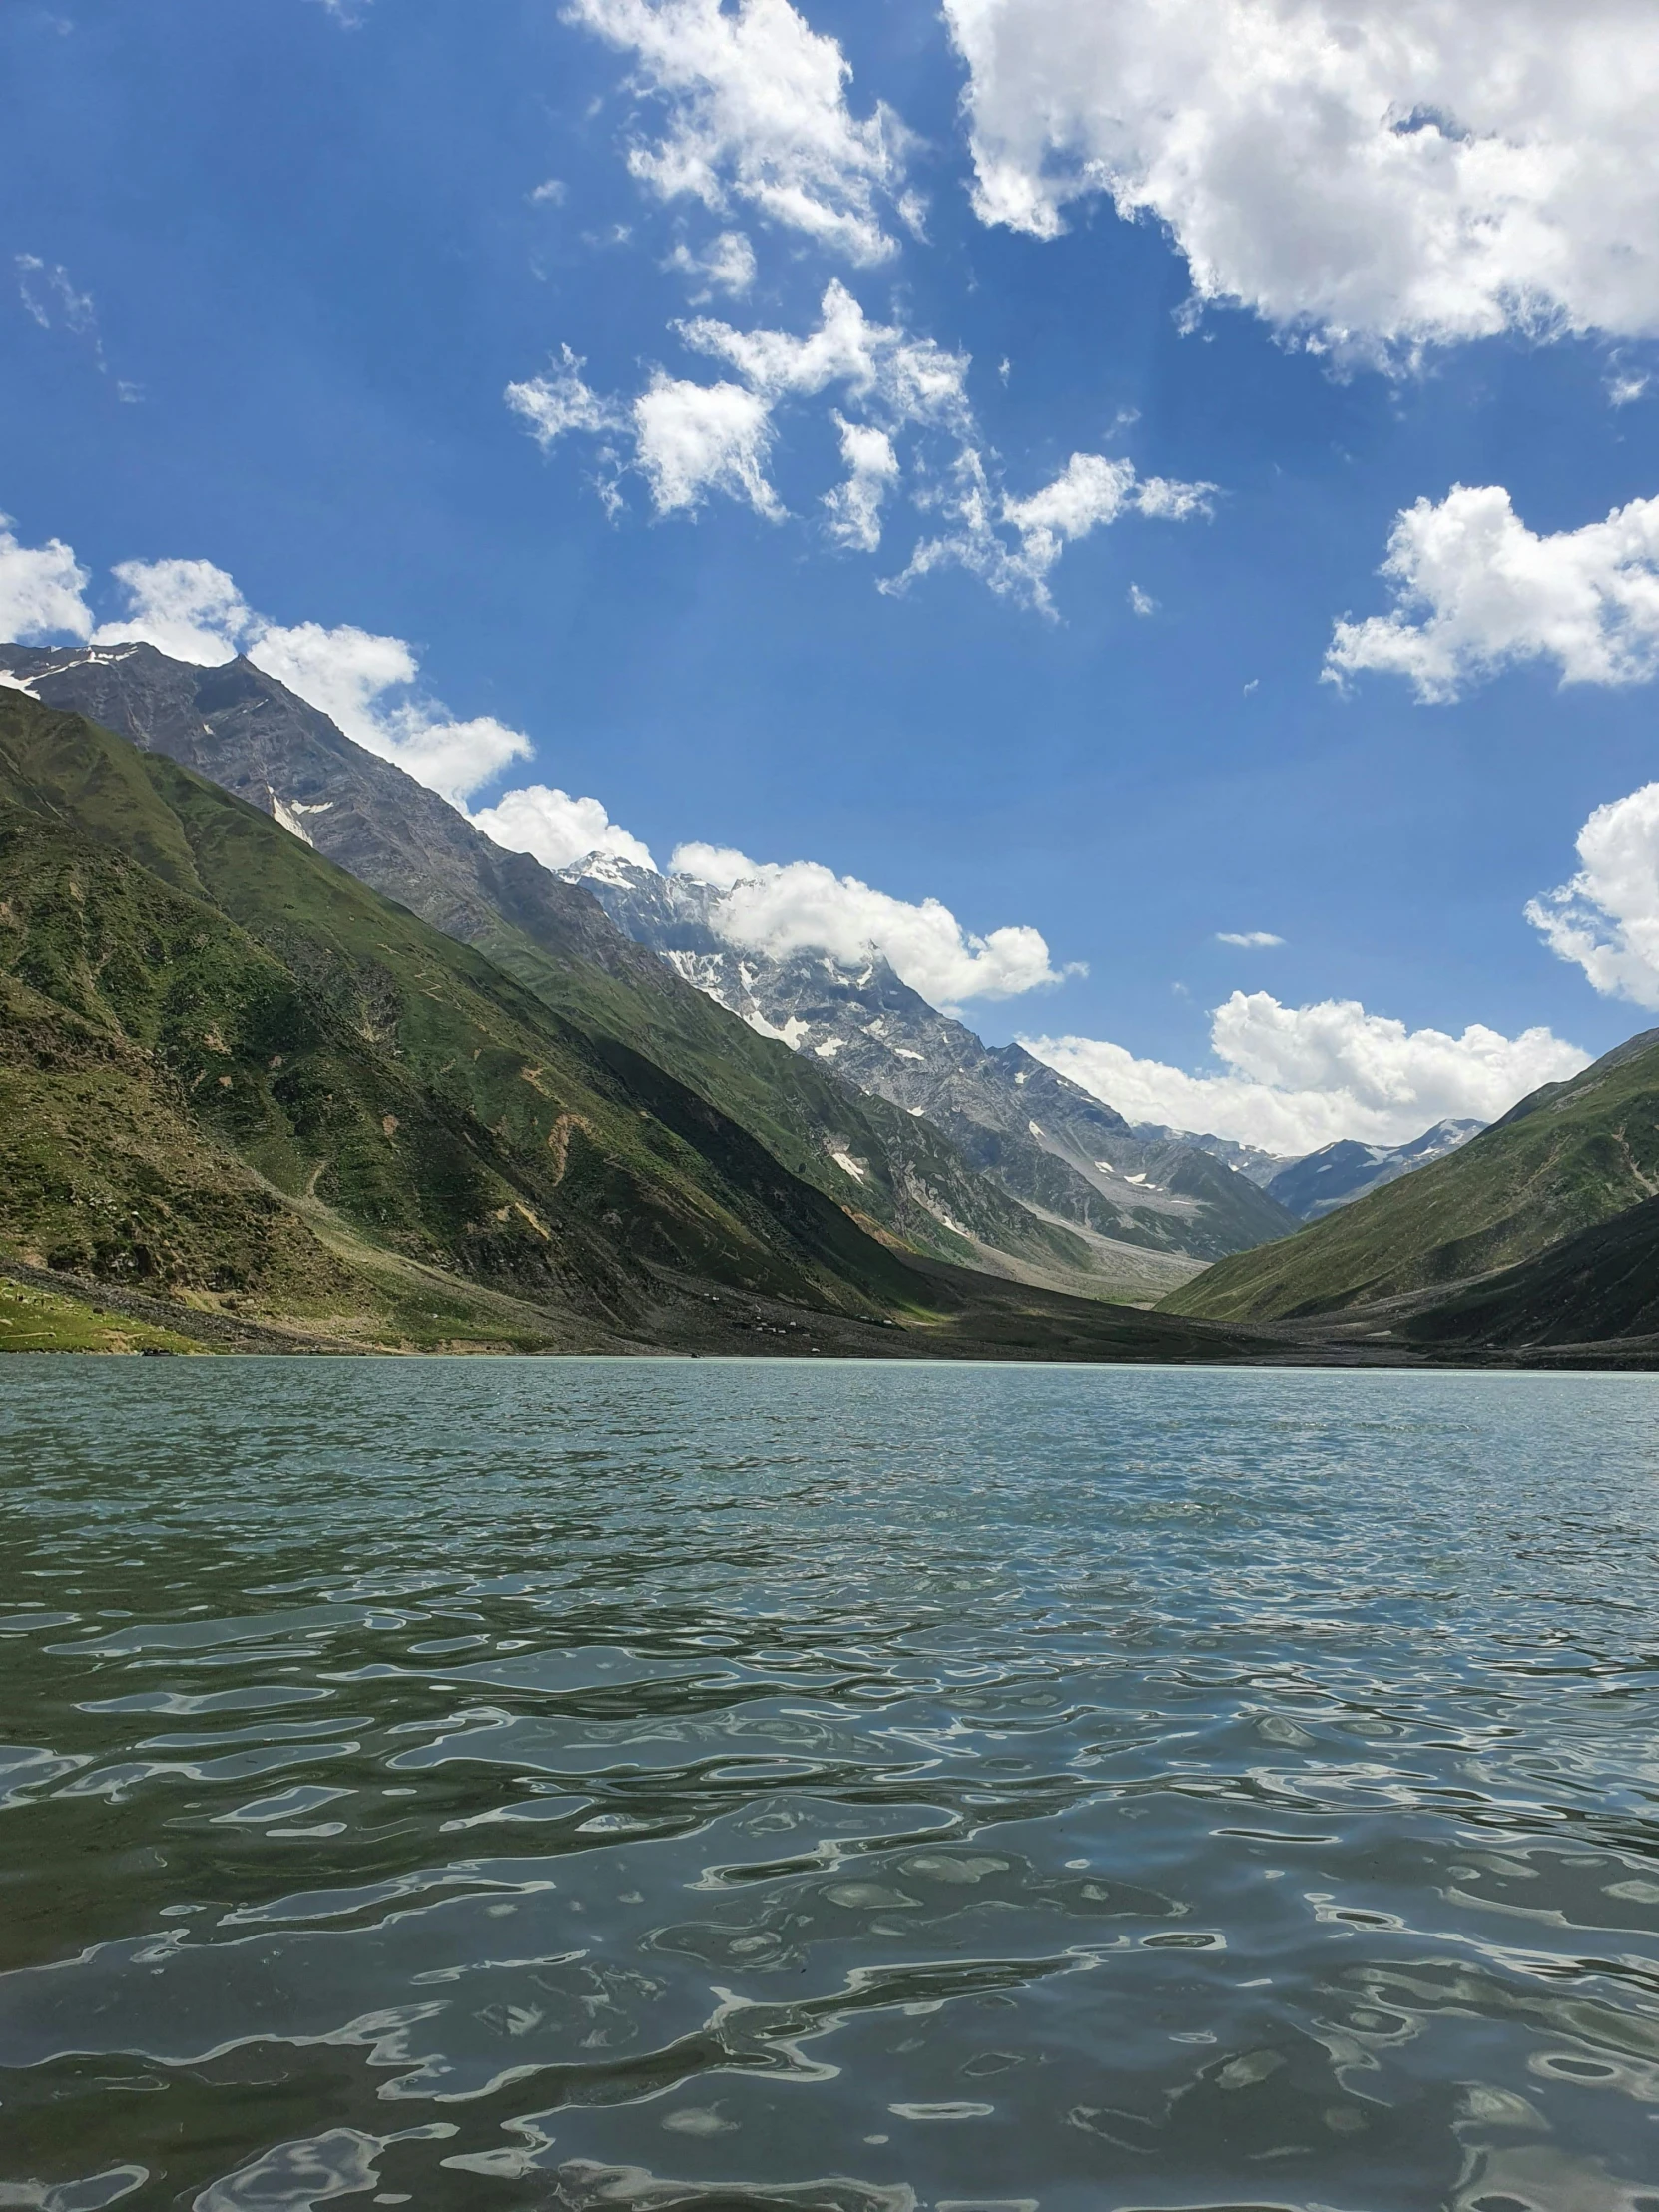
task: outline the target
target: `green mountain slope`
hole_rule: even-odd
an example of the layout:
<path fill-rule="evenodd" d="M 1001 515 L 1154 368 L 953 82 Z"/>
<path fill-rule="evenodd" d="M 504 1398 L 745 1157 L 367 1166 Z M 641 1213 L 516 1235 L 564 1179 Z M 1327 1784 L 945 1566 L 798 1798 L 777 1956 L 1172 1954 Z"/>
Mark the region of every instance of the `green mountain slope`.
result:
<path fill-rule="evenodd" d="M 1167 1312 L 1232 1320 L 1319 1315 L 1397 1294 L 1452 1284 L 1530 1259 L 1558 1240 L 1608 1220 L 1659 1192 L 1659 1030 L 1629 1040 L 1568 1083 L 1544 1086 L 1467 1145 L 1316 1222 L 1288 1239 L 1224 1260 L 1163 1301 Z"/>
<path fill-rule="evenodd" d="M 919 1287 L 900 1260 L 701 1097 L 606 1037 L 587 1037 L 482 957 L 375 894 L 216 786 L 81 721 L 7 694 L 0 704 L 0 1238 L 17 1250 L 92 1275 L 151 1279 L 183 1291 L 251 1293 L 285 1311 L 321 1311 L 359 1297 L 361 1272 L 305 1220 L 306 1204 L 387 1254 L 628 1332 L 648 1317 L 659 1267 L 844 1312 L 874 1314 L 914 1301 Z"/>
<path fill-rule="evenodd" d="M 1533 1346 L 1592 1345 L 1636 1338 L 1659 1338 L 1659 1198 L 1654 1198 L 1548 1248 L 1528 1263 L 1503 1271 L 1398 1325 L 1396 1334 L 1415 1344 L 1503 1350 Z"/>

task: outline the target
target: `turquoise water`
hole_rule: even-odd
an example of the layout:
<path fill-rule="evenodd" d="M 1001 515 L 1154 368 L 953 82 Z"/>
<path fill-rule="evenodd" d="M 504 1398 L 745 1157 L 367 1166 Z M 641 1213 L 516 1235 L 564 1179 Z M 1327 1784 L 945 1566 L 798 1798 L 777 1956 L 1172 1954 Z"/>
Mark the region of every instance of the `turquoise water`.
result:
<path fill-rule="evenodd" d="M 56 2211 L 387 2205 L 1099 2212 L 1104 2208 L 1323 2207 L 1335 2212 L 1659 2212 L 1659 1379 L 646 1362 L 11 1359 L 1 1368 L 0 2204 Z"/>

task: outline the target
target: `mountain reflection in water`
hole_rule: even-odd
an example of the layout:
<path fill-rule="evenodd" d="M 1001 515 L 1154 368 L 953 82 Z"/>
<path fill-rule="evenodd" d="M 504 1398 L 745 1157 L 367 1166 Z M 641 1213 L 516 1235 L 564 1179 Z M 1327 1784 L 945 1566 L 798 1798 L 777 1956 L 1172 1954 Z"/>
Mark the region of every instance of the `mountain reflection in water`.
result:
<path fill-rule="evenodd" d="M 0 1375 L 5 1517 L 0 1717 L 0 2206 L 267 2212 L 332 2204 L 972 2212 L 1319 2206 L 1338 2212 L 1659 2212 L 1659 1378 L 648 1362 L 11 1360 Z"/>

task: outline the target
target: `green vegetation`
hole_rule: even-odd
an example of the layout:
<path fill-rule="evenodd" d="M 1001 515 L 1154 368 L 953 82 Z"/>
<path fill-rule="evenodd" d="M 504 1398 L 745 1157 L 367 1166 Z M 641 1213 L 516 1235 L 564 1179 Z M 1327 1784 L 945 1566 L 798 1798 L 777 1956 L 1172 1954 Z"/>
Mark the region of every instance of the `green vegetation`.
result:
<path fill-rule="evenodd" d="M 1398 1333 L 1407 1342 L 1427 1346 L 1502 1349 L 1613 1344 L 1621 1340 L 1659 1338 L 1659 1197 L 1550 1247 L 1531 1261 L 1486 1278 L 1480 1284 L 1398 1324 Z"/>
<path fill-rule="evenodd" d="M 179 1334 L 140 1323 L 51 1293 L 33 1289 L 0 1277 L 0 1354 L 20 1352 L 92 1352 L 111 1353 L 188 1352 L 201 1348 Z"/>
<path fill-rule="evenodd" d="M 1283 1240 L 1222 1261 L 1162 1301 L 1163 1312 L 1233 1321 L 1322 1315 L 1400 1294 L 1449 1286 L 1529 1259 L 1557 1241 L 1616 1216 L 1659 1191 L 1659 1032 L 1648 1032 L 1616 1050 L 1568 1083 L 1544 1086 L 1466 1147 L 1355 1202 Z"/>
<path fill-rule="evenodd" d="M 0 1240 L 23 1255 L 86 1274 L 253 1302 L 251 1310 L 317 1318 L 386 1307 L 386 1292 L 318 1232 L 309 1208 L 406 1264 L 439 1270 L 628 1337 L 648 1321 L 661 1267 L 852 1314 L 913 1305 L 920 1287 L 899 1260 L 703 1099 L 611 1037 L 586 1035 L 482 957 L 378 896 L 220 789 L 85 722 L 9 694 L 0 706 Z"/>

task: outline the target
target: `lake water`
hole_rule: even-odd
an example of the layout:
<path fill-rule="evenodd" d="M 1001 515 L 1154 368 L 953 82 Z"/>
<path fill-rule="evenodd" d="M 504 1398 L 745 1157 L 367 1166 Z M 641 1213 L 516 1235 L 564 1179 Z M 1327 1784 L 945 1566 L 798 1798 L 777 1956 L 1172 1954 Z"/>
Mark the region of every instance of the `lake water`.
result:
<path fill-rule="evenodd" d="M 870 2212 L 1316 2206 L 1334 2212 L 1659 2212 L 1659 1378 L 699 1363 L 11 1359 L 0 1365 L 4 1523 L 0 1699 L 0 2206 L 267 2212 L 327 2204 Z"/>

